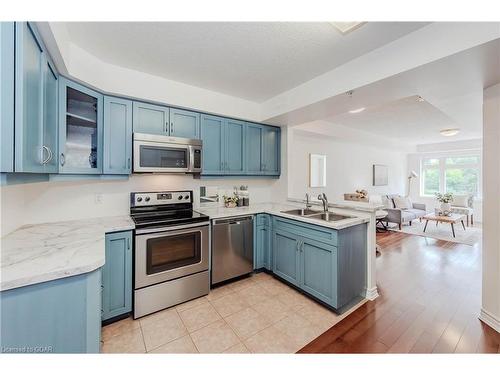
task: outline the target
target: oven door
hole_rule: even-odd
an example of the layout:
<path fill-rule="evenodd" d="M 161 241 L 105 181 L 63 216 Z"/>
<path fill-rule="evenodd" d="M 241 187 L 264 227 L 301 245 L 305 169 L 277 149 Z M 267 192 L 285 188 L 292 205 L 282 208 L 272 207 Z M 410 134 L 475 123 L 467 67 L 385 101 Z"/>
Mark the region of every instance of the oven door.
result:
<path fill-rule="evenodd" d="M 199 272 L 208 270 L 209 240 L 209 224 L 198 224 L 181 225 L 163 230 L 158 233 L 158 228 L 152 229 L 142 229 L 136 230 L 135 243 L 135 289 L 182 277 Z"/>
<path fill-rule="evenodd" d="M 191 153 L 189 145 L 135 140 L 134 143 L 134 172 L 181 172 L 185 173 L 190 172 L 190 159 Z"/>

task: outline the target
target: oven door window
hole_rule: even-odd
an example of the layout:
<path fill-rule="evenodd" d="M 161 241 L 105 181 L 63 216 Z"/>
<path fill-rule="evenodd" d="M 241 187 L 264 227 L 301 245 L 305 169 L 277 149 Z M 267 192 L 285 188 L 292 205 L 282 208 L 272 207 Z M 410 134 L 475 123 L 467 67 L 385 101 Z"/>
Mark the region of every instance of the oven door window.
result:
<path fill-rule="evenodd" d="M 188 233 L 175 235 L 149 239 L 146 242 L 147 256 L 146 269 L 146 273 L 150 275 L 194 264 L 201 262 L 201 232 L 192 232 Z"/>
<path fill-rule="evenodd" d="M 188 149 L 176 148 L 160 147 L 141 145 L 140 148 L 140 166 L 148 168 L 187 168 L 188 160 Z"/>

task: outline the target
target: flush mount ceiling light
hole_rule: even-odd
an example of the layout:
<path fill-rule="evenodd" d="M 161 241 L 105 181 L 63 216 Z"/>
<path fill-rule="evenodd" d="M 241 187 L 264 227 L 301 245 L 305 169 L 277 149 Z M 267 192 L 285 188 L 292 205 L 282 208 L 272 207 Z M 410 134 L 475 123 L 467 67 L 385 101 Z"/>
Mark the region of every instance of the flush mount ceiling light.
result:
<path fill-rule="evenodd" d="M 365 22 L 330 22 L 334 27 L 344 35 L 362 26 Z"/>
<path fill-rule="evenodd" d="M 359 113 L 365 110 L 367 108 L 363 107 L 362 107 L 355 109 L 347 111 L 350 113 L 353 114 Z"/>
<path fill-rule="evenodd" d="M 440 134 L 444 136 L 453 136 L 459 133 L 460 129 L 456 128 L 451 128 L 453 129 L 446 129 L 440 130 Z"/>
<path fill-rule="evenodd" d="M 418 95 L 416 100 L 418 101 L 416 102 L 423 102 L 426 100 L 423 98 L 419 95 Z"/>

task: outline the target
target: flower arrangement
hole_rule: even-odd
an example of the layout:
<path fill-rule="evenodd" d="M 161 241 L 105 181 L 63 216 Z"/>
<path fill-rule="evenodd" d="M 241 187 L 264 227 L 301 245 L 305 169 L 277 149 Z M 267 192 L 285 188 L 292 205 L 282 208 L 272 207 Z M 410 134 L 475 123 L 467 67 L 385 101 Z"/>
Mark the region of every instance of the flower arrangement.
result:
<path fill-rule="evenodd" d="M 444 194 L 440 193 L 436 193 L 436 197 L 438 201 L 438 202 L 447 204 L 453 202 L 453 194 L 451 193 L 446 193 Z"/>
<path fill-rule="evenodd" d="M 234 195 L 230 196 L 225 195 L 223 196 L 225 207 L 230 208 L 235 208 L 239 199 L 238 196 Z"/>

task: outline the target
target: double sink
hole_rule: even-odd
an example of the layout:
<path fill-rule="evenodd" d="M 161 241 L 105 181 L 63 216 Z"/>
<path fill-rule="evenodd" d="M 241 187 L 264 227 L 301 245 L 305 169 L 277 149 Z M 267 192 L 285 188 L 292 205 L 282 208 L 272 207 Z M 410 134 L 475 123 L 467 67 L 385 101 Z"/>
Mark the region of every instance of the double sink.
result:
<path fill-rule="evenodd" d="M 348 216 L 336 214 L 331 212 L 323 212 L 306 208 L 304 209 L 296 209 L 284 211 L 280 211 L 283 213 L 298 216 L 305 217 L 318 220 L 331 222 L 336 221 L 344 220 L 345 219 L 352 218 L 352 216 Z"/>

